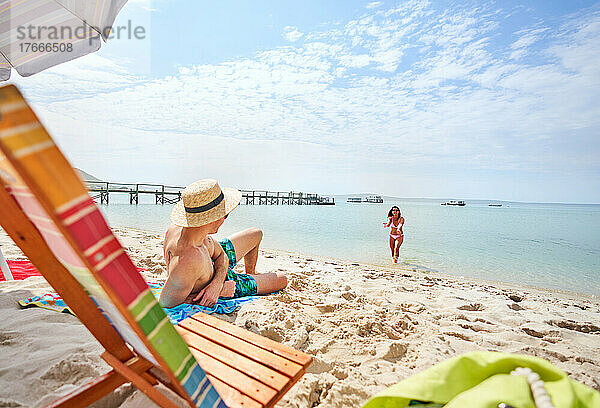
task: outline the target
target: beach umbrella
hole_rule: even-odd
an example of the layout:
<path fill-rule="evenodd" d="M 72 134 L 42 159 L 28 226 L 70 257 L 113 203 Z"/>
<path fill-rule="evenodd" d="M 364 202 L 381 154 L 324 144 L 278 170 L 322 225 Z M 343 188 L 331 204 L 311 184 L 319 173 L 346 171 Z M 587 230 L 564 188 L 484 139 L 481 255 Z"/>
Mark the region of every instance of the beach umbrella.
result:
<path fill-rule="evenodd" d="M 127 0 L 0 0 L 0 81 L 9 80 L 12 67 L 22 76 L 29 76 L 48 68 L 96 51 L 100 48 L 102 38 L 105 42 L 110 34 L 110 29 L 117 15 Z"/>

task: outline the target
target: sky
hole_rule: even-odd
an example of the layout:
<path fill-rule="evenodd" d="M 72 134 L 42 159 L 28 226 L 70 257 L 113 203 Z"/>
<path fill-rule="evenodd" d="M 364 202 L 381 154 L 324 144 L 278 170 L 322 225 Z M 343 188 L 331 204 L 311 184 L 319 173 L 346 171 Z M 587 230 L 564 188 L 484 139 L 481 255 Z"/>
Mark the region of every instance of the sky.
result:
<path fill-rule="evenodd" d="M 600 203 L 600 1 L 354 1 L 266 1 L 128 0 L 114 26 L 144 27 L 145 39 L 111 38 L 99 52 L 58 66 L 28 78 L 13 77 L 73 165 L 101 179 L 116 182 L 162 183 L 182 186 L 200 178 L 215 177 L 221 185 L 247 189 L 315 192 L 326 195 L 365 192 L 402 197 L 508 200 L 517 201 Z"/>

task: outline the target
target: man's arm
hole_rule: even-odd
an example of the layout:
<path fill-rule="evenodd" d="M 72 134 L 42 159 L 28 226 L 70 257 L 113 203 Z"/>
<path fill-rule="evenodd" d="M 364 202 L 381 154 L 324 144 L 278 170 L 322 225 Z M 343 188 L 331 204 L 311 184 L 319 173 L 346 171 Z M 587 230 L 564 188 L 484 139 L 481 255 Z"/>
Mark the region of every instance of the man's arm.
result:
<path fill-rule="evenodd" d="M 204 306 L 211 307 L 216 303 L 223 288 L 223 284 L 226 277 L 229 265 L 229 260 L 221 246 L 211 237 L 208 237 L 211 260 L 213 261 L 214 271 L 213 278 L 206 287 L 199 291 L 197 295 L 193 298 L 192 302 Z"/>
<path fill-rule="evenodd" d="M 158 301 L 165 307 L 174 307 L 185 302 L 186 299 L 193 289 L 198 276 L 197 273 L 198 264 L 194 265 L 194 258 L 185 258 L 185 254 L 171 258 L 169 265 L 169 276 L 163 287 Z"/>

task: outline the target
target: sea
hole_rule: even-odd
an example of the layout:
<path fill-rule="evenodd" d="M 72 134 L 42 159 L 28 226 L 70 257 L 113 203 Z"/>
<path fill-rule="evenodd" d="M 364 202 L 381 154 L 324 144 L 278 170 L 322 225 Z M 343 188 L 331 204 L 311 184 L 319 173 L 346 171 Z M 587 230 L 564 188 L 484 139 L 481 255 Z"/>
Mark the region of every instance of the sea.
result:
<path fill-rule="evenodd" d="M 389 230 L 382 226 L 392 205 L 398 205 L 405 220 L 404 232 L 405 238 L 400 251 L 399 266 L 435 271 L 457 276 L 570 291 L 600 296 L 600 205 L 503 202 L 501 207 L 489 207 L 489 200 L 467 200 L 464 207 L 442 206 L 444 200 L 424 199 L 386 199 L 383 204 L 361 203 L 346 203 L 344 199 L 337 199 L 335 206 L 240 205 L 227 219 L 217 235 L 221 238 L 241 229 L 257 226 L 264 231 L 262 247 L 293 252 L 308 256 L 328 257 L 354 262 L 393 266 L 388 241 Z M 172 205 L 156 205 L 140 197 L 140 205 L 128 205 L 126 196 L 111 195 L 111 204 L 99 206 L 111 226 L 137 228 L 163 234 L 168 226 Z"/>

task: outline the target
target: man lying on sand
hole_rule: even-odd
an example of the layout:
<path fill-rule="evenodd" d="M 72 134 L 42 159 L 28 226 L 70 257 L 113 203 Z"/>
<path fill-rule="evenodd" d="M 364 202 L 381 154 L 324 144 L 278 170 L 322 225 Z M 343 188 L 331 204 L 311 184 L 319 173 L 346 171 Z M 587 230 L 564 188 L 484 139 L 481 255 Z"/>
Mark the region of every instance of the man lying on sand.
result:
<path fill-rule="evenodd" d="M 271 293 L 286 288 L 287 280 L 283 274 L 277 273 L 255 274 L 259 245 L 262 239 L 262 231 L 257 228 L 252 228 L 236 233 L 218 243 L 210 234 L 216 234 L 228 215 L 240 203 L 242 193 L 233 189 L 221 189 L 215 179 L 204 179 L 187 186 L 182 193 L 182 199 L 172 210 L 170 218 L 172 223 L 166 233 L 164 244 L 164 255 L 169 275 L 160 296 L 160 303 L 166 307 L 173 307 L 185 302 L 210 307 L 216 303 L 219 297 L 239 297 L 251 295 Z M 244 261 L 246 274 L 237 274 L 232 270 L 236 263 L 242 257 Z"/>

